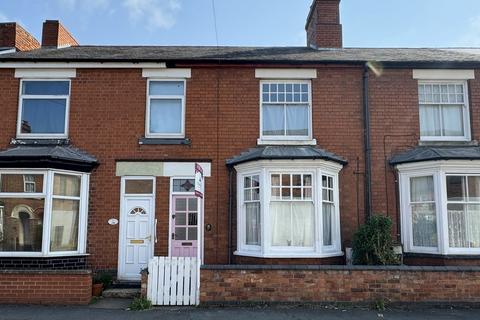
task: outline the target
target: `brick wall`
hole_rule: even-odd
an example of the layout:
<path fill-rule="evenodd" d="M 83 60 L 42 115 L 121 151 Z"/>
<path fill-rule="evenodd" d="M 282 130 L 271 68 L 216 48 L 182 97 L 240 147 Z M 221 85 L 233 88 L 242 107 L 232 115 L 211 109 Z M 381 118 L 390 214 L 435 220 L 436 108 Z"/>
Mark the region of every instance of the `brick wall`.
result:
<path fill-rule="evenodd" d="M 42 36 L 42 47 L 53 47 L 74 46 L 78 46 L 78 43 L 67 29 L 57 20 L 47 20 L 43 23 Z"/>
<path fill-rule="evenodd" d="M 19 24 L 11 22 L 13 23 L 0 23 L 0 47 L 9 47 L 17 49 L 19 51 L 27 51 L 40 48 L 39 42 L 30 34 L 22 27 Z"/>
<path fill-rule="evenodd" d="M 92 284 L 91 272 L 87 271 L 39 271 L 35 270 L 29 271 L 20 271 L 0 270 L 0 303 L 5 304 L 74 304 L 86 305 L 91 301 Z"/>
<path fill-rule="evenodd" d="M 202 304 L 215 303 L 268 302 L 343 302 L 362 303 L 383 300 L 387 302 L 446 302 L 450 303 L 461 302 L 480 302 L 480 267 L 474 267 L 457 268 L 445 267 L 357 267 L 349 268 L 344 266 L 332 267 L 311 266 L 304 268 L 281 266 L 204 266 L 201 271 L 201 279 L 200 300 Z"/>
<path fill-rule="evenodd" d="M 87 268 L 87 256 L 75 256 L 73 257 L 0 257 L 0 269 L 9 270 L 24 270 L 28 269 L 33 270 L 78 270 Z"/>

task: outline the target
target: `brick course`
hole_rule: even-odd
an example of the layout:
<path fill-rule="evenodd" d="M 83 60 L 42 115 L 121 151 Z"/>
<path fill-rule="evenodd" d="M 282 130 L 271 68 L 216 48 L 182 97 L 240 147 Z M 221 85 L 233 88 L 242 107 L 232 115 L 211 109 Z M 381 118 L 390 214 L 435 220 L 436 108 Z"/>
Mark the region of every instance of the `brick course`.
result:
<path fill-rule="evenodd" d="M 89 303 L 91 299 L 92 287 L 92 279 L 90 271 L 70 271 L 66 272 L 58 271 L 18 271 L 2 270 L 0 273 L 0 304 L 52 304 L 85 305 Z"/>

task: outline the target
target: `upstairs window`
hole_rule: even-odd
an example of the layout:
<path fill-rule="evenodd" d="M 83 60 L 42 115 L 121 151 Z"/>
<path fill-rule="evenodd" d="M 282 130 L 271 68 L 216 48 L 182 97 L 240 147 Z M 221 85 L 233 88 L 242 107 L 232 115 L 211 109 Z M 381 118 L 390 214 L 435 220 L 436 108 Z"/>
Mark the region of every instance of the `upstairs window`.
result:
<path fill-rule="evenodd" d="M 66 80 L 21 80 L 19 118 L 17 130 L 17 136 L 20 138 L 66 138 L 68 130 L 68 116 L 70 89 L 70 81 Z"/>
<path fill-rule="evenodd" d="M 146 124 L 146 136 L 154 138 L 156 137 L 165 138 L 184 138 L 185 103 L 185 80 L 170 80 L 166 81 L 152 80 L 148 83 L 147 119 Z"/>
<path fill-rule="evenodd" d="M 419 94 L 420 114 L 420 128 L 421 140 L 428 141 L 465 141 L 470 140 L 469 113 L 468 106 L 467 86 L 465 81 L 450 81 L 440 82 L 420 82 L 418 90 Z"/>
<path fill-rule="evenodd" d="M 310 140 L 312 135 L 311 132 L 311 86 L 310 81 L 262 81 L 261 86 L 261 140 Z"/>

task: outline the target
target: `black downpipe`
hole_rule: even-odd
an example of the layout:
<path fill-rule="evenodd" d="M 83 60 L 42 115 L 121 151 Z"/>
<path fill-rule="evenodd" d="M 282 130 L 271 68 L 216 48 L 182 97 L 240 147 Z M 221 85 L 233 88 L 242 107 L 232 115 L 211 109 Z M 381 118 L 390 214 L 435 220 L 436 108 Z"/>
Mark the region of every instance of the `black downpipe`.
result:
<path fill-rule="evenodd" d="M 364 127 L 364 134 L 365 156 L 365 211 L 365 217 L 367 221 L 370 218 L 372 210 L 372 200 L 371 193 L 372 189 L 371 172 L 371 149 L 370 126 L 370 121 L 369 98 L 369 67 L 367 62 L 364 67 L 363 84 L 363 105 Z"/>
<path fill-rule="evenodd" d="M 233 244 L 232 233 L 233 226 L 232 225 L 233 221 L 232 217 L 233 213 L 233 169 L 230 165 L 228 168 L 229 172 L 228 179 L 229 188 L 228 203 L 228 265 L 232 264 L 233 260 L 233 249 L 232 242 Z"/>

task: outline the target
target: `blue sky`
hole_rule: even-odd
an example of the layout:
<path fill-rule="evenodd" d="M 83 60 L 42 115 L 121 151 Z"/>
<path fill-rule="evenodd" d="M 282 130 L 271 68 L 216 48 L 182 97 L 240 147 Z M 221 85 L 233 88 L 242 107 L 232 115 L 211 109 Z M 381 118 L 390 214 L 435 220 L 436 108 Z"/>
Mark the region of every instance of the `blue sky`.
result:
<path fill-rule="evenodd" d="M 17 21 L 38 38 L 41 34 L 41 24 L 46 19 L 59 19 L 68 28 L 81 44 L 152 45 L 215 45 L 215 39 L 212 0 L 0 0 L 0 21 Z M 480 0 L 342 0 L 341 5 L 342 22 L 344 27 L 344 46 L 349 47 L 425 47 L 480 46 Z M 305 44 L 304 24 L 312 0 L 215 0 L 219 40 L 219 45 L 276 46 L 296 46 Z"/>

